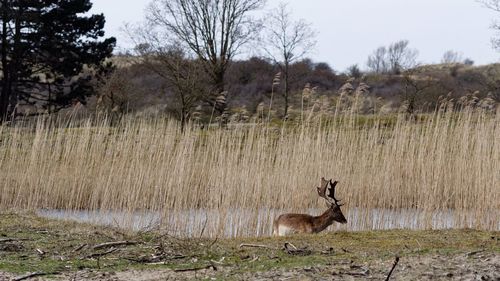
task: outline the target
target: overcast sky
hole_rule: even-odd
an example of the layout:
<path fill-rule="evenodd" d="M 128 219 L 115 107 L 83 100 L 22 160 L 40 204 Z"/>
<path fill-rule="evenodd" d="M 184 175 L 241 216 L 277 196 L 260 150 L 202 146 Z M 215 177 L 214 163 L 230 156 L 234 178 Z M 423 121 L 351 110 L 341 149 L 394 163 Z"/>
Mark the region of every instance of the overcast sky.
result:
<path fill-rule="evenodd" d="M 318 32 L 318 43 L 314 52 L 309 55 L 314 61 L 328 62 L 335 70 L 342 71 L 355 63 L 365 69 L 367 57 L 378 47 L 402 39 L 408 39 L 412 48 L 418 49 L 420 63 L 436 63 L 440 61 L 444 52 L 448 50 L 454 50 L 473 60 L 478 64 L 486 64 L 500 61 L 500 54 L 491 48 L 491 39 L 496 33 L 490 27 L 495 18 L 500 19 L 500 14 L 486 9 L 474 0 L 330 0 L 284 0 L 289 4 L 295 18 L 302 18 L 310 22 Z M 151 0 L 93 0 L 93 13 L 104 13 L 107 21 L 106 28 L 107 36 L 117 36 L 119 48 L 127 48 L 126 37 L 120 30 L 124 23 L 129 22 L 133 23 L 140 22 L 144 16 L 144 9 Z M 274 8 L 280 0 L 269 0 L 266 9 Z"/>

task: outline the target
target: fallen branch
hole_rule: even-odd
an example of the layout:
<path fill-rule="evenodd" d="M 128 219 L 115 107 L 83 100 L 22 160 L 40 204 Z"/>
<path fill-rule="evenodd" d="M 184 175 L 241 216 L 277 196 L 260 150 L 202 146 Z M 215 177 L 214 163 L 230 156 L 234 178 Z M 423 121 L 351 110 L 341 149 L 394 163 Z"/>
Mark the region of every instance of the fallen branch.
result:
<path fill-rule="evenodd" d="M 345 248 L 341 248 L 341 250 L 345 253 L 353 253 Z"/>
<path fill-rule="evenodd" d="M 297 250 L 297 247 L 291 243 L 287 242 L 285 242 L 284 246 L 286 250 L 289 250 L 288 247 L 289 246 L 293 248 L 293 250 Z"/>
<path fill-rule="evenodd" d="M 396 256 L 395 261 L 386 279 L 385 280 L 385 281 L 389 281 L 392 274 L 400 259 L 400 257 L 398 256 Z"/>
<path fill-rule="evenodd" d="M 93 246 L 92 250 L 93 249 L 96 250 L 109 247 L 122 246 L 134 245 L 139 243 L 140 242 L 132 241 L 117 241 L 115 242 L 108 242 L 100 244 Z"/>
<path fill-rule="evenodd" d="M 368 271 L 364 271 L 366 272 L 345 272 L 342 274 L 351 276 L 356 277 L 364 277 L 368 275 Z"/>
<path fill-rule="evenodd" d="M 52 275 L 59 274 L 59 272 L 49 272 L 51 273 L 45 272 L 35 272 L 13 279 L 13 281 L 17 281 L 26 280 L 32 278 L 41 276 Z"/>
<path fill-rule="evenodd" d="M 127 257 L 124 259 L 138 263 L 153 264 L 163 264 L 167 261 L 170 260 L 183 259 L 188 257 L 184 255 L 175 255 L 171 256 L 165 255 L 155 256 L 157 255 L 153 255 L 151 256 L 143 256 L 136 258 Z"/>
<path fill-rule="evenodd" d="M 173 271 L 176 272 L 185 272 L 196 271 L 208 269 L 214 269 L 212 270 L 217 271 L 217 267 L 212 263 L 209 264 L 209 265 L 202 267 L 191 268 L 183 269 L 177 269 Z"/>
<path fill-rule="evenodd" d="M 75 248 L 72 252 L 77 252 L 81 250 L 85 247 L 89 245 L 87 244 L 83 244 Z"/>
<path fill-rule="evenodd" d="M 31 239 L 23 238 L 2 238 L 4 239 L 0 239 L 0 243 L 13 242 L 24 241 L 29 240 Z"/>
<path fill-rule="evenodd" d="M 119 249 L 113 248 L 105 252 L 99 253 L 95 253 L 87 256 L 84 258 L 96 258 L 104 256 L 112 253 L 118 250 Z"/>
<path fill-rule="evenodd" d="M 252 244 L 241 244 L 240 243 L 239 248 L 249 247 L 250 248 L 263 248 L 277 250 L 277 248 L 269 246 L 264 245 Z"/>
<path fill-rule="evenodd" d="M 470 257 L 480 253 L 484 252 L 484 250 L 476 250 L 478 251 L 473 251 L 466 254 L 467 257 Z"/>
<path fill-rule="evenodd" d="M 225 259 L 225 257 L 222 257 L 219 261 L 211 260 L 210 260 L 212 264 L 219 264 L 219 265 L 223 264 L 223 262 Z"/>
<path fill-rule="evenodd" d="M 288 242 L 287 241 L 284 245 L 284 248 L 287 253 L 291 255 L 309 255 L 313 252 L 307 248 L 299 249 L 295 246 L 292 244 Z"/>
<path fill-rule="evenodd" d="M 218 237 L 216 237 L 212 243 L 207 247 L 210 248 L 217 243 L 218 239 Z"/>

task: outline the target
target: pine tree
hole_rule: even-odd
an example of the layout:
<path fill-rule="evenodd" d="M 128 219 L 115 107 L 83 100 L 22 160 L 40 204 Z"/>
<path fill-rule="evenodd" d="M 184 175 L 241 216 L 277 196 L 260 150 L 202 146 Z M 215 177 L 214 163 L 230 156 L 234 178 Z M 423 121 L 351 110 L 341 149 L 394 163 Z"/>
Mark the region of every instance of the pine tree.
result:
<path fill-rule="evenodd" d="M 85 65 L 98 69 L 102 66 L 103 60 L 111 55 L 116 42 L 115 38 L 103 39 L 105 19 L 103 15 L 86 15 L 93 5 L 89 0 L 0 0 L 1 71 L 0 120 L 5 121 L 14 111 L 19 102 L 42 104 L 46 106 L 54 105 L 60 108 L 66 106 L 76 99 L 83 99 L 89 92 L 85 77 L 76 78 L 82 71 Z M 77 79 L 81 83 L 74 83 Z"/>

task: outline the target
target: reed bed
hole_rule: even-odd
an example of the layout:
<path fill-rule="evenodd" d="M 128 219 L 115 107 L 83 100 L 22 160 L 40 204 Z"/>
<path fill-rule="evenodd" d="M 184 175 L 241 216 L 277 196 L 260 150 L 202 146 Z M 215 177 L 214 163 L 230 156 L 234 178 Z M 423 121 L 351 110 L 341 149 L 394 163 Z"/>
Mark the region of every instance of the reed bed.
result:
<path fill-rule="evenodd" d="M 273 217 L 282 212 L 306 212 L 317 215 L 327 206 L 315 193 L 321 176 L 330 177 L 340 181 L 337 194 L 346 204 L 343 209 L 350 223 L 334 229 L 359 230 L 393 227 L 429 228 L 446 227 L 500 230 L 500 115 L 472 112 L 461 113 L 438 113 L 426 116 L 417 122 L 398 115 L 389 126 L 377 121 L 361 126 L 358 116 L 339 117 L 332 121 L 318 121 L 313 125 L 287 125 L 274 129 L 265 124 L 235 125 L 225 129 L 201 129 L 193 125 L 182 131 L 177 123 L 162 119 L 125 119 L 115 124 L 105 118 L 77 123 L 40 119 L 11 126 L 0 126 L 0 210 L 84 210 L 94 212 L 118 212 L 132 221 L 142 214 L 155 218 L 162 229 L 181 236 L 249 236 L 270 235 Z"/>

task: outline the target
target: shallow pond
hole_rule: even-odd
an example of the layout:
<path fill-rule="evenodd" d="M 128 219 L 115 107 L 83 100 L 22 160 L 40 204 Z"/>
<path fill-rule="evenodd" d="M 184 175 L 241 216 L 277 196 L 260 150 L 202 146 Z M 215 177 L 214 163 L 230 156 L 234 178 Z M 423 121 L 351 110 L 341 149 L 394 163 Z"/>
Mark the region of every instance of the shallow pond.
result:
<path fill-rule="evenodd" d="M 138 212 L 130 213 L 110 211 L 78 211 L 56 210 L 39 210 L 38 215 L 54 219 L 64 219 L 142 231 L 153 230 L 160 230 L 176 236 L 187 237 L 244 237 L 267 236 L 272 235 L 272 221 L 280 214 L 288 212 L 290 210 L 266 209 L 251 210 L 247 209 L 237 209 L 225 211 L 195 209 L 182 211 L 172 211 L 163 216 L 157 212 Z M 436 229 L 459 228 L 475 228 L 487 230 L 500 230 L 500 214 L 498 210 L 490 212 L 486 215 L 478 216 L 472 213 L 458 212 L 452 210 L 430 211 L 424 211 L 416 209 L 400 209 L 396 210 L 384 209 L 367 209 L 351 208 L 343 211 L 349 223 L 342 225 L 335 223 L 328 230 L 362 231 L 369 230 L 407 229 Z M 322 210 L 310 209 L 299 212 L 314 215 L 320 215 Z"/>

